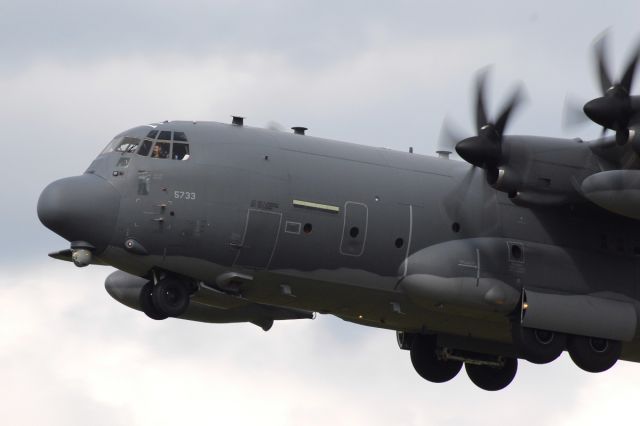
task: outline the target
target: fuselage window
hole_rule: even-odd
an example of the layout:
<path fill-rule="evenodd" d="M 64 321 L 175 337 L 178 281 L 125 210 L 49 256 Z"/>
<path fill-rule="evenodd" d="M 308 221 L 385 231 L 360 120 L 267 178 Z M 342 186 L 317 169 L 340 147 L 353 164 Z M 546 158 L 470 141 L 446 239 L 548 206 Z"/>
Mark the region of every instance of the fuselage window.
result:
<path fill-rule="evenodd" d="M 151 130 L 147 135 L 148 138 L 154 139 L 156 136 L 158 132 L 157 130 Z"/>
<path fill-rule="evenodd" d="M 186 134 L 184 132 L 180 132 L 176 131 L 175 133 L 174 131 L 174 136 L 173 140 L 176 141 L 183 142 L 187 142 Z"/>
<path fill-rule="evenodd" d="M 189 145 L 184 143 L 174 143 L 173 146 L 173 153 L 172 158 L 175 160 L 186 160 L 190 157 L 189 150 Z"/>
<path fill-rule="evenodd" d="M 137 155 L 146 156 L 150 153 L 153 142 L 151 140 L 145 139 L 142 143 L 140 148 Z"/>
<path fill-rule="evenodd" d="M 158 142 L 154 145 L 151 156 L 153 158 L 159 158 L 164 159 L 169 158 L 170 150 L 170 146 L 171 144 L 167 142 Z"/>
<path fill-rule="evenodd" d="M 171 131 L 160 131 L 158 138 L 160 140 L 171 140 Z"/>
<path fill-rule="evenodd" d="M 113 151 L 117 152 L 126 153 L 131 153 L 135 152 L 140 142 L 140 139 L 131 137 L 125 137 L 121 141 L 117 142 L 113 148 Z"/>

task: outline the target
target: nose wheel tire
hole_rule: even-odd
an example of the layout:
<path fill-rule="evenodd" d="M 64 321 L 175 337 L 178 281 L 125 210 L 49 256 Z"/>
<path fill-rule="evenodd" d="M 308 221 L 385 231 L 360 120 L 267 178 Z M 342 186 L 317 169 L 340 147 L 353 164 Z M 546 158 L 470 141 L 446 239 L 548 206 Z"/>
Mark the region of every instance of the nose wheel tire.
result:
<path fill-rule="evenodd" d="M 517 372 L 517 359 L 511 358 L 505 358 L 504 363 L 502 367 L 496 367 L 484 365 L 478 365 L 467 363 L 465 363 L 465 368 L 468 376 L 473 383 L 482 389 L 489 391 L 495 391 L 503 389 L 511 383 Z"/>
<path fill-rule="evenodd" d="M 567 343 L 567 348 L 572 359 L 577 366 L 588 372 L 596 373 L 606 371 L 616 363 L 620 356 L 622 349 L 622 342 L 600 338 L 596 338 L 583 336 L 569 336 Z"/>
<path fill-rule="evenodd" d="M 562 333 L 525 327 L 519 324 L 514 323 L 512 326 L 512 337 L 515 346 L 522 357 L 530 362 L 537 364 L 544 364 L 552 362 L 560 356 L 566 347 L 566 335 Z"/>
<path fill-rule="evenodd" d="M 168 278 L 159 281 L 153 289 L 152 296 L 152 301 L 155 308 L 162 314 L 172 317 L 177 317 L 183 314 L 189 306 L 190 298 L 189 292 L 186 286 L 180 281 Z"/>
<path fill-rule="evenodd" d="M 154 286 L 152 282 L 148 282 L 142 287 L 139 298 L 139 302 L 140 306 L 145 314 L 150 318 L 156 320 L 164 320 L 169 316 L 163 314 L 155 308 L 152 298 L 152 294 L 154 289 Z"/>
<path fill-rule="evenodd" d="M 410 355 L 413 366 L 420 376 L 431 382 L 438 383 L 446 382 L 452 379 L 458 374 L 462 367 L 462 362 L 453 360 L 442 360 L 437 357 L 435 336 L 415 336 L 411 344 Z"/>

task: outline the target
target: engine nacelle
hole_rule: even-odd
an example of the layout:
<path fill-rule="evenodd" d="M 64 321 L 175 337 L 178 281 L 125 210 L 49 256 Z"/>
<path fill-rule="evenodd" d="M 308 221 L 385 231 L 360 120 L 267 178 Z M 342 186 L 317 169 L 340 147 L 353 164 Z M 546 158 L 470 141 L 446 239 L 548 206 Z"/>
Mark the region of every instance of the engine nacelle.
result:
<path fill-rule="evenodd" d="M 519 173 L 509 167 L 500 167 L 502 168 L 492 169 L 487 171 L 487 182 L 495 189 L 504 192 L 513 196 L 519 191 L 523 189 L 522 179 Z"/>
<path fill-rule="evenodd" d="M 560 205 L 578 201 L 582 199 L 576 183 L 599 170 L 599 166 L 589 144 L 577 139 L 566 139 L 526 136 L 505 136 L 502 145 L 502 155 L 498 167 L 486 169 L 486 177 L 488 184 L 497 190 L 509 194 L 515 203 L 542 205 Z"/>

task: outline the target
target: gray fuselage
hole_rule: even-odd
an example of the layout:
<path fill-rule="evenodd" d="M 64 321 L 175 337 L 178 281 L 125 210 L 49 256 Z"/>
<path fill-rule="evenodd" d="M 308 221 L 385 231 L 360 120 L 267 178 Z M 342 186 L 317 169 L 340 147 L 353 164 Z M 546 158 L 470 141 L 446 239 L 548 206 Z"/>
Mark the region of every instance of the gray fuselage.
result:
<path fill-rule="evenodd" d="M 632 221 L 607 212 L 585 202 L 551 207 L 521 206 L 486 184 L 483 173 L 462 162 L 236 125 L 205 122 L 170 122 L 152 126 L 156 130 L 181 131 L 188 136 L 189 157 L 182 160 L 163 159 L 123 152 L 105 152 L 98 157 L 86 172 L 108 179 L 121 196 L 115 231 L 109 242 L 98 255 L 101 261 L 134 275 L 146 276 L 156 268 L 193 279 L 204 285 L 256 303 L 330 314 L 364 325 L 414 332 L 430 332 L 509 345 L 509 322 L 520 313 L 523 288 L 544 294 L 589 295 L 623 303 L 638 310 L 638 233 Z M 152 127 L 146 125 L 122 133 L 143 141 Z M 625 344 L 625 358 L 640 360 L 629 343 Z M 144 250 L 143 254 L 125 247 L 125 241 L 133 241 Z M 220 279 L 230 273 L 246 278 L 237 282 Z"/>

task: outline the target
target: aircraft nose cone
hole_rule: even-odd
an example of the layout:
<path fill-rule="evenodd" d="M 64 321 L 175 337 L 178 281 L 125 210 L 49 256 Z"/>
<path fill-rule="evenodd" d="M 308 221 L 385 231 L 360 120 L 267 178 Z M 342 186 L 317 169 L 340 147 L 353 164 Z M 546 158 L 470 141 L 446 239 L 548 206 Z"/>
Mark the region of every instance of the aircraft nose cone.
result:
<path fill-rule="evenodd" d="M 89 174 L 71 177 L 58 180 L 48 185 L 42 192 L 38 200 L 37 211 L 40 221 L 49 229 L 71 242 L 80 241 L 88 242 L 95 247 L 97 252 L 102 251 L 110 241 L 114 231 L 118 215 L 120 200 L 120 194 L 109 182 L 97 176 Z"/>

